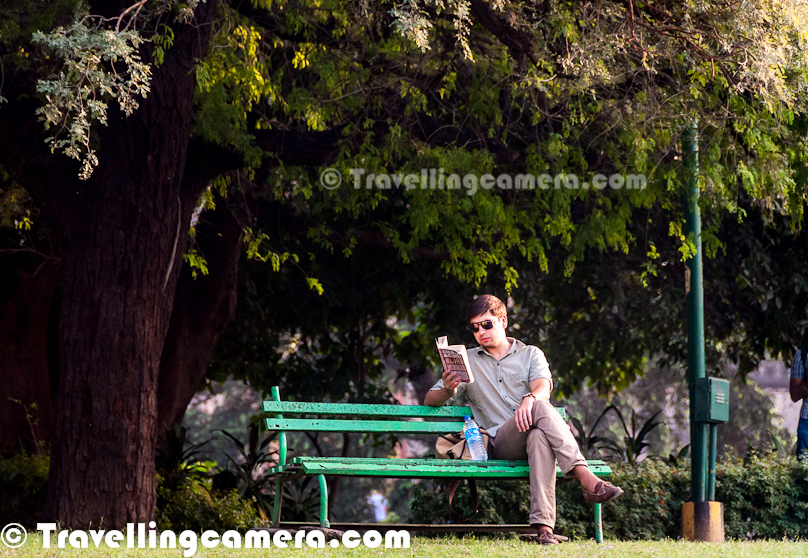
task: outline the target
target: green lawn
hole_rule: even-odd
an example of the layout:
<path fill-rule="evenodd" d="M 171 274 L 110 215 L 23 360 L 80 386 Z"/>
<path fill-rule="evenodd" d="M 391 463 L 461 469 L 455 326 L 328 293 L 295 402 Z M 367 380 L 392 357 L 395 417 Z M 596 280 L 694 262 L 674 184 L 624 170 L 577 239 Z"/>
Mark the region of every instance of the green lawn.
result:
<path fill-rule="evenodd" d="M 392 558 L 407 556 L 417 556 L 427 558 L 533 558 L 540 552 L 542 556 L 565 557 L 609 558 L 622 557 L 650 557 L 747 558 L 751 556 L 780 557 L 808 556 L 808 543 L 799 543 L 779 541 L 749 542 L 729 542 L 721 544 L 695 543 L 672 541 L 638 542 L 606 542 L 600 546 L 591 541 L 566 543 L 555 547 L 540 546 L 511 539 L 442 538 L 438 539 L 413 537 L 410 549 L 371 549 L 361 546 L 355 549 L 337 548 L 313 549 L 307 548 L 231 549 L 219 547 L 211 550 L 199 547 L 196 557 L 225 557 L 262 558 L 298 556 L 310 556 L 312 552 L 335 558 L 347 558 L 357 556 L 388 556 Z M 148 550 L 142 549 L 113 549 L 103 546 L 97 550 L 90 543 L 90 549 L 42 549 L 42 537 L 36 534 L 30 534 L 25 545 L 17 549 L 8 549 L 0 544 L 0 558 L 49 557 L 107 557 L 111 556 L 131 558 L 183 557 L 183 549 Z"/>

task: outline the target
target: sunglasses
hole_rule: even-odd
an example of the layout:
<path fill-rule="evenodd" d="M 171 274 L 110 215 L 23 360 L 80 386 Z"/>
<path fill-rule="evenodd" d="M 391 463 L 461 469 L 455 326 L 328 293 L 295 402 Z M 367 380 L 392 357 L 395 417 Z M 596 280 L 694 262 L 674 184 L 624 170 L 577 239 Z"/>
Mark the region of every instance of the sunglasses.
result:
<path fill-rule="evenodd" d="M 476 334 L 478 330 L 478 326 L 482 326 L 483 329 L 487 330 L 491 330 L 493 327 L 495 322 L 492 320 L 486 320 L 481 322 L 475 323 L 470 323 L 467 327 L 469 331 Z"/>

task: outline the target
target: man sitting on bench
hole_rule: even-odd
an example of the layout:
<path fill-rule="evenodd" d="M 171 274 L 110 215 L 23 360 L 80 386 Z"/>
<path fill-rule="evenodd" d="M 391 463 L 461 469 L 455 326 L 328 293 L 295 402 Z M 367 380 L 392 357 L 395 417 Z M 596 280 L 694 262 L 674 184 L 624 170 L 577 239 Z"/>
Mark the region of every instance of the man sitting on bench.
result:
<path fill-rule="evenodd" d="M 457 374 L 444 372 L 441 378 L 428 392 L 424 401 L 426 405 L 439 406 L 455 400 L 456 396 L 464 392 L 478 424 L 487 430 L 491 437 L 488 450 L 491 459 L 528 460 L 531 501 L 529 521 L 538 530 L 538 543 L 555 545 L 560 542 L 553 533 L 556 515 L 555 485 L 556 481 L 556 461 L 566 477 L 579 479 L 586 501 L 592 503 L 605 503 L 621 495 L 622 489 L 598 478 L 590 471 L 569 428 L 549 401 L 552 384 L 552 378 L 546 358 L 541 350 L 506 335 L 507 322 L 506 307 L 500 299 L 491 295 L 481 295 L 465 311 L 469 327 L 480 346 L 467 351 L 475 381 L 470 384 L 460 382 Z"/>

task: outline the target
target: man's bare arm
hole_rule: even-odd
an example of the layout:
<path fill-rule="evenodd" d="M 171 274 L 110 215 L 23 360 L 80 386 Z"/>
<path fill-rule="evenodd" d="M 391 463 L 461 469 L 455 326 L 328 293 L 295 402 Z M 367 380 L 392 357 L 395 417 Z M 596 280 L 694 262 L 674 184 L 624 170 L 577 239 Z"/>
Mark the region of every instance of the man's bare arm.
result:
<path fill-rule="evenodd" d="M 457 390 L 457 385 L 459 385 L 459 376 L 455 373 L 450 373 L 444 372 L 442 375 L 442 380 L 444 384 L 444 388 L 437 390 L 432 390 L 428 391 L 425 397 L 424 402 L 425 405 L 434 406 L 443 406 L 450 398 L 454 396 Z"/>
<path fill-rule="evenodd" d="M 798 378 L 790 378 L 790 395 L 793 402 L 797 402 L 805 398 L 808 394 L 808 386 L 802 379 Z"/>
<path fill-rule="evenodd" d="M 529 429 L 532 419 L 532 407 L 536 401 L 549 401 L 551 389 L 551 381 L 545 378 L 539 378 L 531 382 L 530 387 L 530 392 L 534 397 L 524 396 L 514 415 L 515 423 L 518 431 L 525 432 Z"/>
<path fill-rule="evenodd" d="M 543 378 L 539 378 L 530 383 L 531 392 L 537 400 L 542 400 L 549 401 L 550 395 L 552 389 L 550 380 Z"/>

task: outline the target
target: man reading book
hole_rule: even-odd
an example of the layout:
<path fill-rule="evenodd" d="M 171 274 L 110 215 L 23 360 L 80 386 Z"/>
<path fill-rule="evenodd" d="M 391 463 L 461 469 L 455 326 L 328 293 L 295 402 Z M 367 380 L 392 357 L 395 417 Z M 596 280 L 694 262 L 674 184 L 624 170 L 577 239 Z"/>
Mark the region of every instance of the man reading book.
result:
<path fill-rule="evenodd" d="M 569 428 L 549 401 L 552 385 L 552 378 L 546 358 L 541 350 L 506 335 L 507 321 L 506 307 L 500 299 L 491 295 L 481 295 L 468 307 L 466 317 L 479 347 L 467 351 L 475 383 L 461 383 L 456 374 L 447 371 L 425 396 L 425 405 L 440 406 L 453 401 L 464 392 L 477 422 L 491 435 L 488 451 L 491 459 L 528 460 L 530 472 L 530 524 L 537 527 L 539 543 L 559 544 L 553 533 L 556 515 L 555 487 L 556 483 L 556 461 L 566 477 L 579 479 L 586 500 L 591 503 L 605 503 L 623 494 L 622 489 L 598 478 L 590 471 Z"/>

